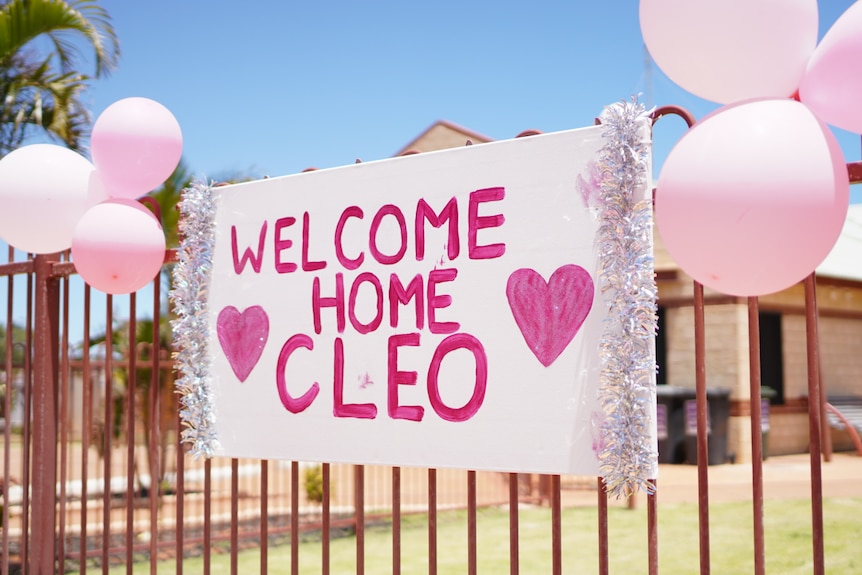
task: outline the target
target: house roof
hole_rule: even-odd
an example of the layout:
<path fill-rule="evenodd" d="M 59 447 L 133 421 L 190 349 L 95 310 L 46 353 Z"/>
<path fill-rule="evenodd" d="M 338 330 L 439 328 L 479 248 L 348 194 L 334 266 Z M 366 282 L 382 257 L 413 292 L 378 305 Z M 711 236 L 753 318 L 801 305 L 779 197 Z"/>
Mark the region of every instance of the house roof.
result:
<path fill-rule="evenodd" d="M 847 217 L 839 238 L 831 251 L 816 270 L 817 275 L 827 277 L 857 281 L 862 281 L 862 204 L 851 204 L 848 209 Z"/>
<path fill-rule="evenodd" d="M 832 250 L 816 270 L 818 276 L 862 282 L 862 204 L 849 205 L 846 221 L 838 240 Z M 393 155 L 397 156 L 411 152 L 427 152 L 463 146 L 469 141 L 474 144 L 490 142 L 492 138 L 446 120 L 437 120 Z M 656 229 L 656 270 L 678 269 L 678 265 L 667 255 Z"/>
<path fill-rule="evenodd" d="M 474 144 L 490 142 L 491 138 L 445 120 L 438 120 L 422 132 L 393 155 L 398 156 L 410 151 L 425 152 L 464 146 L 468 140 Z"/>

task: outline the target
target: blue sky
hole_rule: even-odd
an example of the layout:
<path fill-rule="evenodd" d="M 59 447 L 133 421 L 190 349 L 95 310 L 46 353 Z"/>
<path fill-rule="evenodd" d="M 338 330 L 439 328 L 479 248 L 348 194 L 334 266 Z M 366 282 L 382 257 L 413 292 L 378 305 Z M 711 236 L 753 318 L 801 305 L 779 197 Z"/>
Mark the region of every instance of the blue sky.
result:
<path fill-rule="evenodd" d="M 291 174 L 311 166 L 323 168 L 389 157 L 435 121 L 444 118 L 496 139 L 511 138 L 524 129 L 554 131 L 590 125 L 604 106 L 641 92 L 644 103 L 681 105 L 700 117 L 717 106 L 680 90 L 654 66 L 648 75 L 635 0 L 502 2 L 437 0 L 433 2 L 266 1 L 242 4 L 220 0 L 103 0 L 117 28 L 123 53 L 119 67 L 110 77 L 94 82 L 90 94 L 94 116 L 121 97 L 142 96 L 157 100 L 174 112 L 184 132 L 184 157 L 195 174 L 209 179 L 238 174 L 257 177 Z M 681 121 L 664 120 L 655 131 L 657 166 L 683 131 Z M 849 0 L 821 0 L 821 34 L 853 1 Z M 859 136 L 840 134 L 848 161 L 860 158 Z"/>
<path fill-rule="evenodd" d="M 430 2 L 275 1 L 239 3 L 220 0 L 103 0 L 120 38 L 122 58 L 112 76 L 94 81 L 87 95 L 94 118 L 111 103 L 133 95 L 151 98 L 167 106 L 177 118 L 184 133 L 184 158 L 195 175 L 208 179 L 236 176 L 262 177 L 292 174 L 309 167 L 324 168 L 389 157 L 438 119 L 446 119 L 495 139 L 509 139 L 527 128 L 549 132 L 591 125 L 604 106 L 640 94 L 647 105 L 675 104 L 687 108 L 699 118 L 717 107 L 678 88 L 653 65 L 649 74 L 639 26 L 637 0 L 500 2 L 437 0 Z M 664 157 L 684 131 L 683 121 L 668 119 L 657 124 L 654 134 L 656 175 Z M 854 2 L 850 0 L 820 0 L 820 36 Z M 839 137 L 848 162 L 860 159 L 860 136 L 841 132 Z M 72 333 L 80 333 L 79 318 L 74 314 Z M 94 291 L 94 309 L 99 309 L 101 295 Z M 117 297 L 116 304 L 125 307 L 128 298 Z M 94 319 L 94 330 L 105 323 Z"/>

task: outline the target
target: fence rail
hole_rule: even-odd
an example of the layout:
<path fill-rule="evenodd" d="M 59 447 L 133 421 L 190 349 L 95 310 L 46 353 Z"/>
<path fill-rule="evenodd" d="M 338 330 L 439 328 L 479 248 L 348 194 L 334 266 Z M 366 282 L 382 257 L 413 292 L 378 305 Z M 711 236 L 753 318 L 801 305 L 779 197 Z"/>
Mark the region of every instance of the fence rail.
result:
<path fill-rule="evenodd" d="M 420 512 L 426 524 L 428 573 L 437 573 L 440 558 L 450 551 L 437 539 L 441 513 L 451 509 L 465 510 L 468 573 L 477 573 L 477 516 L 483 507 L 508 509 L 510 574 L 520 573 L 520 509 L 525 503 L 549 506 L 552 573 L 563 573 L 562 500 L 577 491 L 595 508 L 599 574 L 609 573 L 609 508 L 618 502 L 609 501 L 598 478 L 547 476 L 451 470 L 228 459 L 194 460 L 178 443 L 178 419 L 162 277 L 137 294 L 121 297 L 97 295 L 81 282 L 65 255 L 26 257 L 10 249 L 6 263 L 0 265 L 5 301 L 2 379 L 3 438 L 2 525 L 0 573 L 107 573 L 110 566 L 148 562 L 154 574 L 160 560 L 173 559 L 176 573 L 182 573 L 186 557 L 201 556 L 204 574 L 212 571 L 214 553 L 229 553 L 231 574 L 239 571 L 239 551 L 252 546 L 260 551 L 260 573 L 268 572 L 270 547 L 286 541 L 291 548 L 290 573 L 299 573 L 300 542 L 312 532 L 321 539 L 320 572 L 330 574 L 331 539 L 345 532 L 356 540 L 355 572 L 365 573 L 365 539 L 367 527 L 384 521 L 392 533 L 391 573 L 401 573 L 402 527 L 407 515 Z M 805 280 L 807 338 L 813 574 L 824 574 L 821 468 L 823 435 L 825 402 L 820 381 L 815 277 Z M 694 284 L 700 574 L 711 570 L 704 310 L 703 286 Z M 754 573 L 765 573 L 762 450 L 760 412 L 751 409 L 752 449 L 751 499 L 754 523 Z M 758 299 L 748 300 L 751 406 L 760 402 Z M 647 496 L 647 571 L 658 574 L 658 498 Z M 862 161 L 847 165 L 853 182 L 862 181 Z M 662 108 L 654 115 L 683 114 L 678 108 Z M 176 258 L 168 252 L 166 267 Z"/>

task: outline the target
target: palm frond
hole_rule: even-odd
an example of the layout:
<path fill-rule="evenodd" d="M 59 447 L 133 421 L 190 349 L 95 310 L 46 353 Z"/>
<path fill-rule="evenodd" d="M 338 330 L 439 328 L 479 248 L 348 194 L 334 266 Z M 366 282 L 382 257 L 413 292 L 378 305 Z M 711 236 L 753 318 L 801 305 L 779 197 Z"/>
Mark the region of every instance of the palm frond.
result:
<path fill-rule="evenodd" d="M 108 14 L 95 0 L 0 0 L 0 111 L 0 156 L 18 147 L 32 134 L 42 130 L 72 149 L 80 149 L 91 121 L 88 111 L 82 101 L 82 94 L 92 78 L 106 73 L 116 65 L 119 55 L 119 44 Z M 89 53 L 95 69 L 92 76 L 81 71 L 80 67 Z M 49 49 L 43 43 L 33 42 L 39 38 L 47 40 Z"/>
<path fill-rule="evenodd" d="M 44 130 L 72 149 L 79 149 L 90 122 L 89 112 L 80 104 L 80 95 L 86 87 L 87 77 L 76 73 L 53 73 L 47 61 L 37 65 L 22 62 L 21 67 L 0 69 L 0 97 L 2 101 L 0 108 L 0 156 L 19 146 L 33 129 Z"/>
<path fill-rule="evenodd" d="M 162 185 L 148 194 L 155 200 L 159 207 L 160 213 L 160 220 L 166 236 L 166 243 L 169 248 L 174 248 L 179 245 L 178 230 L 179 213 L 177 209 L 177 205 L 182 195 L 182 191 L 190 185 L 193 179 L 191 171 L 185 161 L 181 159 L 174 171 Z"/>
<path fill-rule="evenodd" d="M 9 0 L 0 7 L 0 63 L 17 53 L 31 41 L 46 34 L 55 49 L 53 54 L 58 60 L 62 71 L 70 71 L 80 64 L 83 57 L 81 44 L 73 39 L 83 37 L 86 47 L 92 50 L 96 77 L 106 74 L 116 66 L 120 53 L 119 42 L 107 11 L 94 0 Z"/>

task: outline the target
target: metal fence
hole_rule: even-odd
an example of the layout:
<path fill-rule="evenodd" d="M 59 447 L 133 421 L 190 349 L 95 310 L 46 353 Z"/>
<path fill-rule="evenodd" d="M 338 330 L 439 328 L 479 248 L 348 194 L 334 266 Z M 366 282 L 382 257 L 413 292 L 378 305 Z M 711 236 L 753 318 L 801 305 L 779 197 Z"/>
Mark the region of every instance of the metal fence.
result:
<path fill-rule="evenodd" d="M 330 545 L 334 538 L 346 534 L 355 537 L 355 573 L 364 574 L 366 529 L 382 523 L 391 533 L 391 573 L 402 572 L 402 526 L 407 514 L 417 514 L 427 530 L 427 573 L 437 574 L 439 559 L 452 551 L 438 540 L 439 515 L 453 508 L 465 513 L 467 572 L 478 572 L 478 510 L 493 506 L 507 509 L 509 572 L 520 573 L 520 515 L 523 504 L 546 504 L 550 509 L 549 547 L 552 573 L 563 573 L 563 495 L 577 490 L 595 507 L 599 574 L 609 573 L 609 501 L 598 478 L 543 476 L 468 471 L 230 459 L 196 460 L 186 455 L 178 439 L 179 422 L 171 359 L 165 278 L 157 278 L 148 288 L 130 296 L 104 296 L 84 285 L 65 255 L 25 257 L 11 249 L 0 269 L 4 289 L 2 395 L 3 432 L 2 533 L 0 540 L 0 573 L 107 573 L 114 567 L 156 574 L 159 561 L 172 561 L 171 570 L 183 574 L 185 558 L 200 557 L 204 574 L 213 572 L 213 556 L 228 555 L 231 573 L 239 573 L 239 552 L 252 546 L 260 551 L 259 573 L 269 573 L 269 551 L 276 545 L 290 543 L 290 573 L 300 573 L 301 542 L 312 536 L 320 540 L 319 572 L 331 573 Z M 812 547 L 812 573 L 824 574 L 823 513 L 821 483 L 821 437 L 825 406 L 820 385 L 815 277 L 805 279 L 808 366 Z M 704 313 L 703 287 L 694 285 L 696 372 L 700 574 L 711 572 Z M 752 410 L 752 503 L 754 523 L 754 574 L 765 573 L 762 453 L 759 410 Z M 749 299 L 751 405 L 760 404 L 758 300 Z M 647 573 L 658 574 L 658 507 L 659 494 L 646 497 Z M 862 182 L 862 161 L 848 165 L 852 182 Z M 677 108 L 662 108 L 654 118 L 670 113 L 692 119 Z M 174 254 L 167 253 L 165 271 L 170 268 Z"/>

